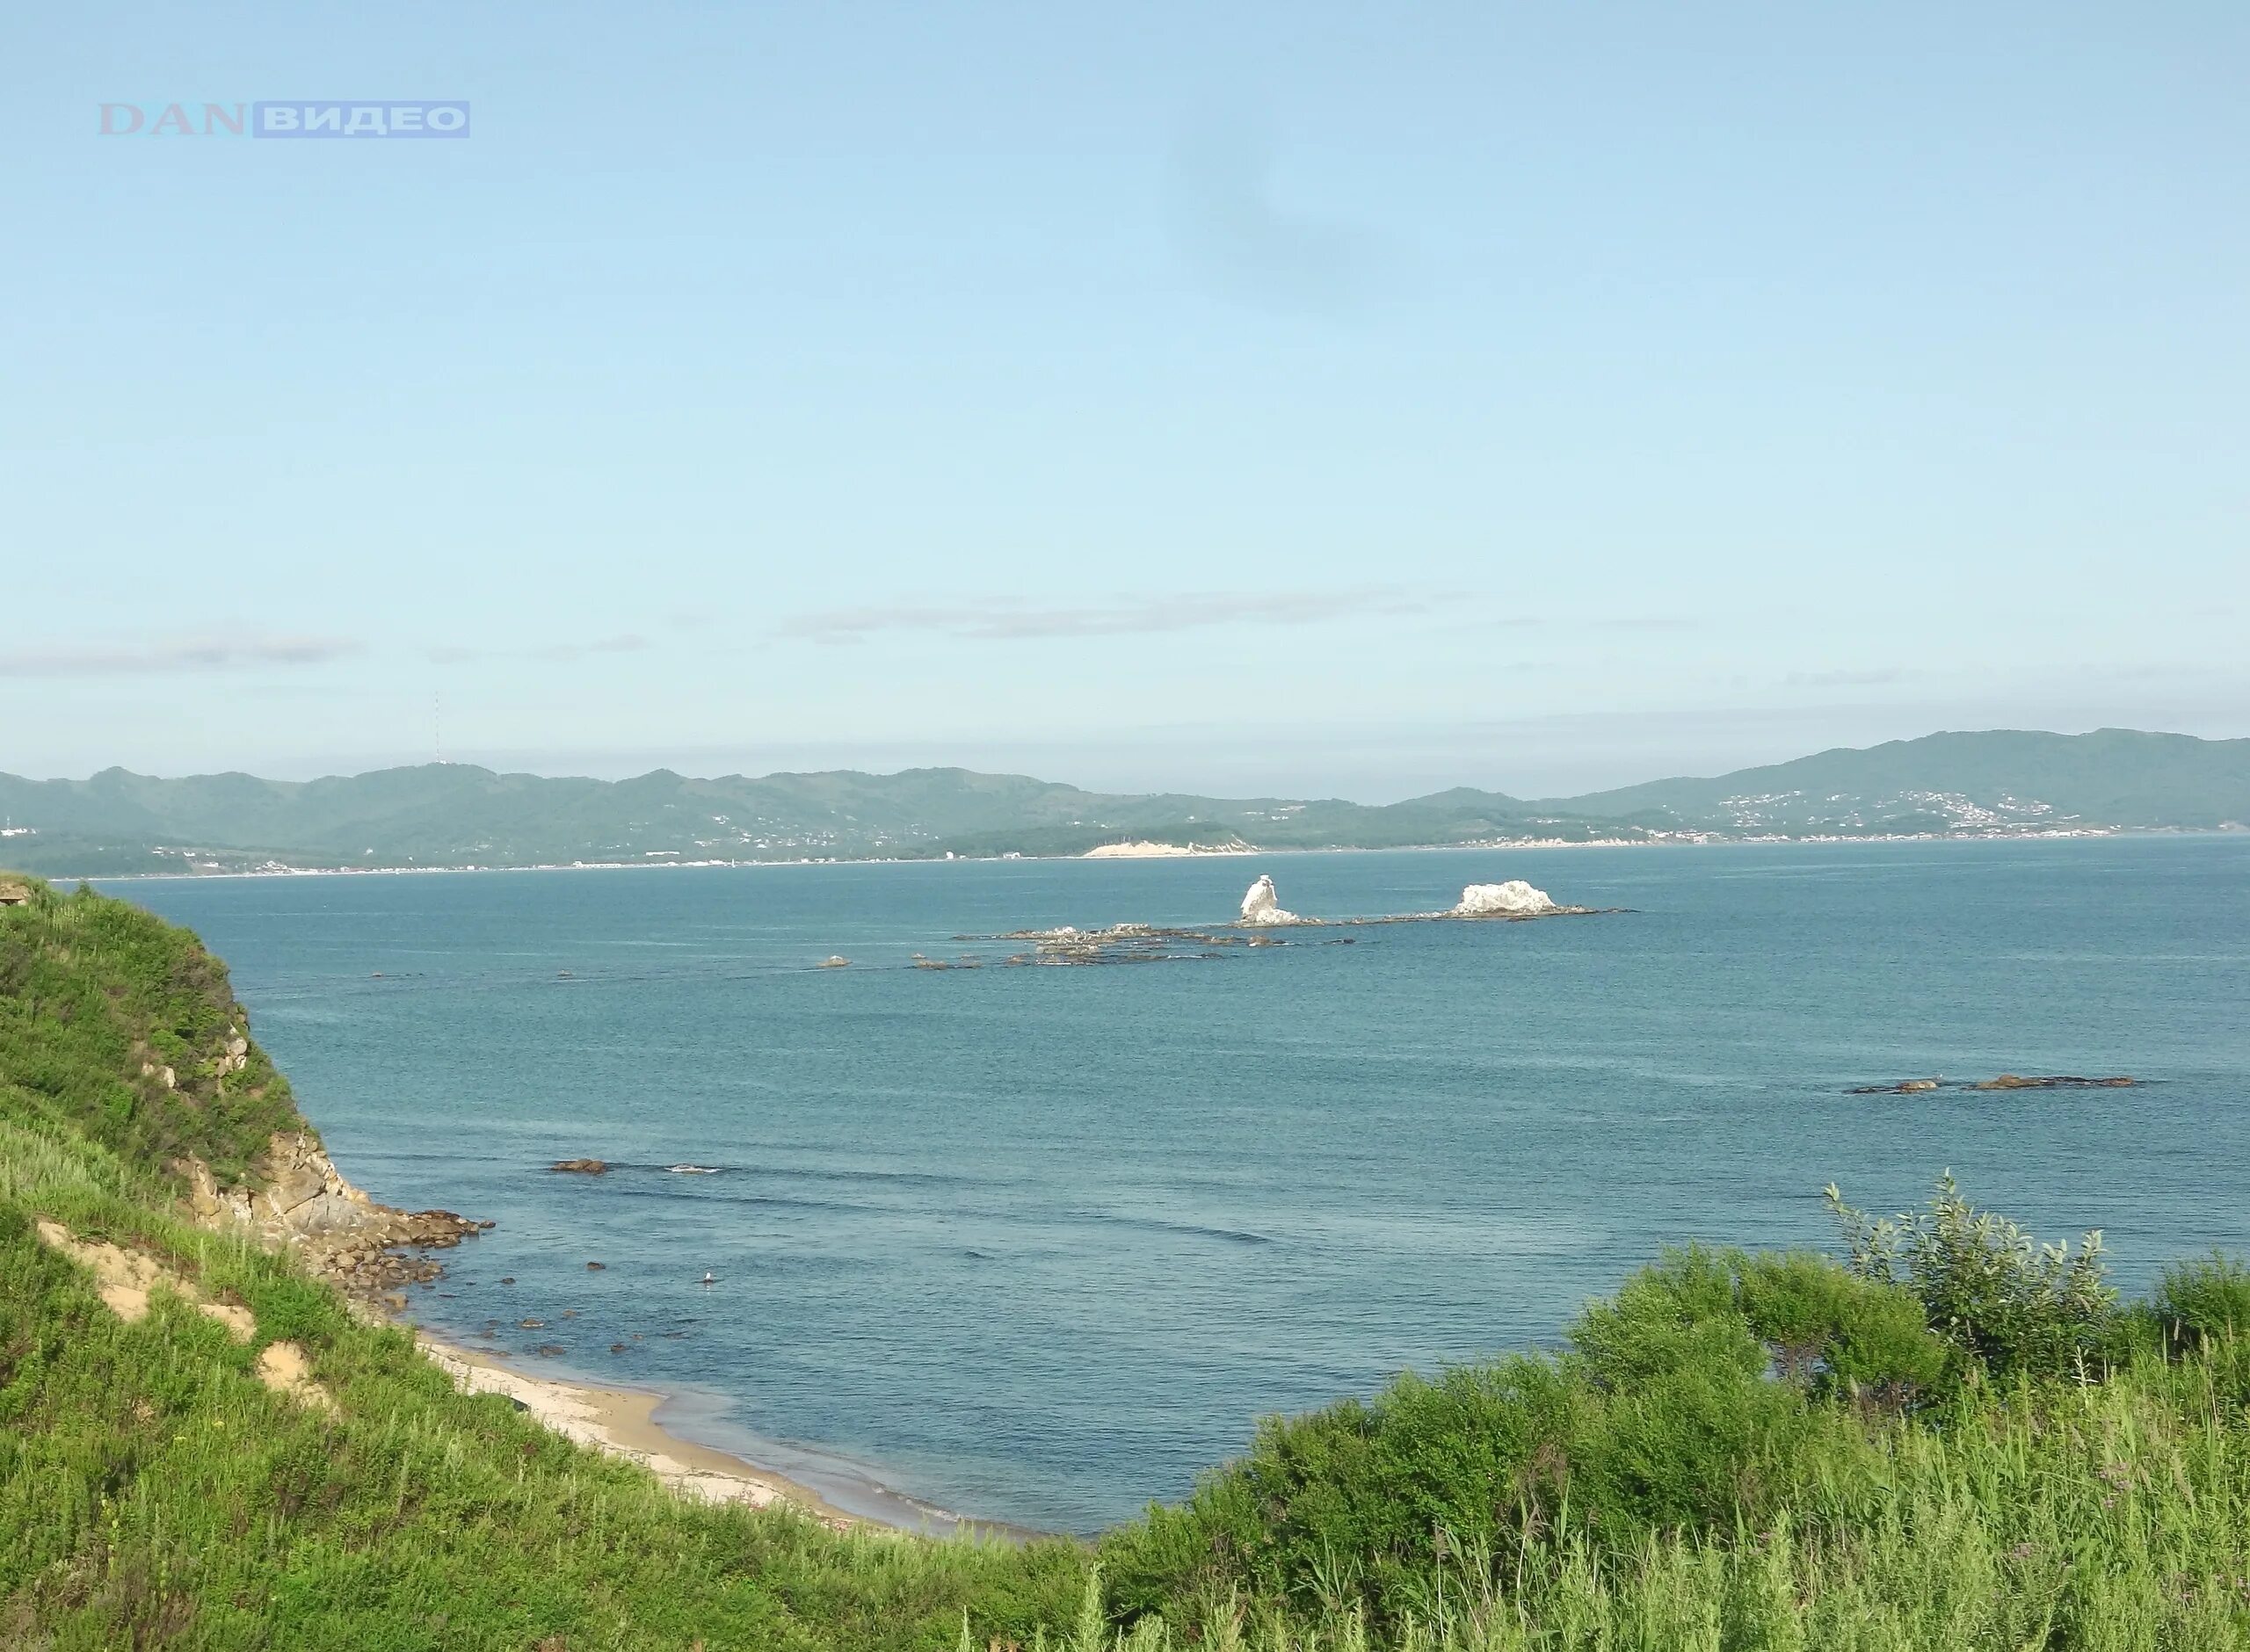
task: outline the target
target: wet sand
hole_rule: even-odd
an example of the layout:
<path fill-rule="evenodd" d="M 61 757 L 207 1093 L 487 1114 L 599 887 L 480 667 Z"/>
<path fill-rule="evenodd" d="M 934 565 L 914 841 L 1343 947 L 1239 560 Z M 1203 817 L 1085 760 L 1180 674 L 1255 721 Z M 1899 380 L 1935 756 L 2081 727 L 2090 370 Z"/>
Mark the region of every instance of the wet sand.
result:
<path fill-rule="evenodd" d="M 686 1496 L 713 1503 L 742 1503 L 758 1508 L 790 1503 L 838 1530 L 875 1522 L 838 1508 L 814 1490 L 747 1460 L 678 1438 L 653 1419 L 666 1396 L 652 1392 L 603 1387 L 522 1373 L 498 1358 L 458 1347 L 417 1330 L 417 1344 L 464 1392 L 500 1394 L 519 1402 L 533 1417 L 566 1438 L 649 1467 L 666 1485 Z"/>

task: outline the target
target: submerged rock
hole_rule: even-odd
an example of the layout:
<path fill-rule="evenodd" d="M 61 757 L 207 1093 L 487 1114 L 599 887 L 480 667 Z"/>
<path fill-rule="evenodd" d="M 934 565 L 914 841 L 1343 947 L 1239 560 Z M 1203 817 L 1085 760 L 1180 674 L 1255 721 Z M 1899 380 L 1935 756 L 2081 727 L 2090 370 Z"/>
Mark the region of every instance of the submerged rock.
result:
<path fill-rule="evenodd" d="M 1976 1084 L 1972 1087 L 1980 1090 L 2005 1090 L 2028 1089 L 2083 1088 L 2130 1088 L 2137 1082 L 2130 1076 L 2121 1076 L 2095 1078 L 2068 1075 L 2028 1076 L 2013 1074 L 2004 1074 Z"/>
<path fill-rule="evenodd" d="M 597 1158 L 581 1157 L 555 1162 L 549 1167 L 553 1172 L 599 1175 L 606 1174 L 609 1167 L 606 1163 Z"/>
<path fill-rule="evenodd" d="M 1474 884 L 1464 887 L 1460 901 L 1451 911 L 1451 916 L 1515 917 L 1549 915 L 1564 910 L 1544 892 L 1520 879 L 1492 884 Z"/>
<path fill-rule="evenodd" d="M 1854 1086 L 1844 1093 L 1854 1095 L 1920 1094 L 1942 1090 L 1985 1091 L 2008 1091 L 2022 1090 L 2123 1088 L 2135 1086 L 2138 1081 L 2128 1076 L 2090 1077 L 2072 1075 L 2025 1076 L 2004 1074 L 1985 1081 L 1949 1081 L 1938 1078 L 1912 1079 L 1898 1083 Z"/>

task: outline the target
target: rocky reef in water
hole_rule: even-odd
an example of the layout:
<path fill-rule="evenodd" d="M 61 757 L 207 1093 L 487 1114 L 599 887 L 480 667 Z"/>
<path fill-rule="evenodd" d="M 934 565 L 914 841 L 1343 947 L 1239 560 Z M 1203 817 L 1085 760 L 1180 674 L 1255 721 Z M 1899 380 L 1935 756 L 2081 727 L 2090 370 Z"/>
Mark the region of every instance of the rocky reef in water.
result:
<path fill-rule="evenodd" d="M 1125 923 L 1094 929 L 1072 926 L 954 937 L 956 941 L 1030 943 L 1030 950 L 998 957 L 969 953 L 948 960 L 912 954 L 911 967 L 928 970 L 953 970 L 998 966 L 1097 964 L 1209 959 L 1225 956 L 1230 949 L 1292 945 L 1353 945 L 1354 937 L 1332 935 L 1294 941 L 1262 931 L 1288 929 L 1332 930 L 1458 919 L 1510 921 L 1620 910 L 1564 905 L 1522 880 L 1467 886 L 1455 907 L 1441 911 L 1334 919 L 1303 916 L 1282 908 L 1273 876 L 1262 873 L 1247 888 L 1234 923 L 1218 930 Z"/>
<path fill-rule="evenodd" d="M 2073 1075 L 2022 1076 L 2010 1073 L 1981 1081 L 1919 1078 L 1895 1083 L 1854 1086 L 1843 1093 L 1858 1096 L 1928 1093 L 1942 1090 L 1980 1092 L 2049 1090 L 2121 1089 L 2138 1086 L 2140 1082 L 2127 1075 L 2093 1077 Z"/>
<path fill-rule="evenodd" d="M 1012 931 L 997 937 L 958 937 L 963 940 L 990 939 L 1031 943 L 1031 951 L 1015 953 L 994 961 L 1002 966 L 1058 966 L 1188 960 L 1224 956 L 1227 949 L 1282 945 L 1278 938 L 1218 933 L 1204 930 L 1129 923 L 1088 930 L 1067 925 L 1052 930 Z M 917 958 L 917 967 L 956 968 L 981 967 L 984 960 L 970 957 L 952 963 Z"/>

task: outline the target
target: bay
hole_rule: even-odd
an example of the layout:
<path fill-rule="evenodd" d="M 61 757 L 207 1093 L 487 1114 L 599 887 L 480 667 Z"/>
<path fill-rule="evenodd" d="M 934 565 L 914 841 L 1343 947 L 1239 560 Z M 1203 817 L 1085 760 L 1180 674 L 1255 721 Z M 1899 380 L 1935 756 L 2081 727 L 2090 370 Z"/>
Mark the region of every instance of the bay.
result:
<path fill-rule="evenodd" d="M 1830 1243 L 1821 1185 L 1880 1210 L 1918 1203 L 1939 1171 L 2051 1238 L 2101 1225 L 2128 1286 L 2170 1258 L 2250 1240 L 2250 837 L 1275 855 L 1153 861 L 1040 861 L 130 880 L 111 889 L 197 930 L 229 963 L 254 1026 L 347 1174 L 383 1200 L 497 1220 L 413 1306 L 413 1317 L 463 1341 L 497 1320 L 502 1344 L 562 1344 L 563 1358 L 525 1366 L 671 1392 L 671 1426 L 806 1478 L 848 1506 L 943 1512 L 1085 1532 L 1187 1491 L 1199 1470 L 1244 1447 L 1256 1417 L 1373 1391 L 1392 1373 L 1553 1343 L 1576 1308 L 1670 1243 Z M 1107 967 L 925 969 L 915 962 L 1019 950 L 954 938 L 1069 924 L 1223 924 L 1260 871 L 1296 912 L 1328 917 L 1435 910 L 1470 883 L 1524 877 L 1565 902 L 1631 909 L 1594 917 L 1289 931 L 1278 946 Z M 2131 1090 L 1847 1097 L 1852 1084 L 2007 1071 L 2134 1075 Z M 619 1167 L 600 1178 L 552 1175 L 549 1162 L 586 1154 Z"/>

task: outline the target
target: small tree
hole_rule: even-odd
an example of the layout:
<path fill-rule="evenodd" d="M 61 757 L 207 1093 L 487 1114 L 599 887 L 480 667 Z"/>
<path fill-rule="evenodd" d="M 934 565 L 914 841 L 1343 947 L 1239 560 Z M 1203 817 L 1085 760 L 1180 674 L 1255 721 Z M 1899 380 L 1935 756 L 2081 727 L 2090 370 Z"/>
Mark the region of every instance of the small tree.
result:
<path fill-rule="evenodd" d="M 2074 1375 L 2097 1365 L 2116 1311 L 2117 1294 L 2108 1285 L 2100 1229 L 2087 1233 L 2077 1247 L 2040 1243 L 2014 1221 L 1972 1207 L 1949 1173 L 1940 1177 L 1927 1210 L 1875 1219 L 1847 1205 L 1833 1183 L 1824 1193 L 1842 1231 L 1853 1272 L 1868 1279 L 1905 1286 L 1920 1299 L 1931 1328 L 1963 1356 L 1995 1374 Z"/>

